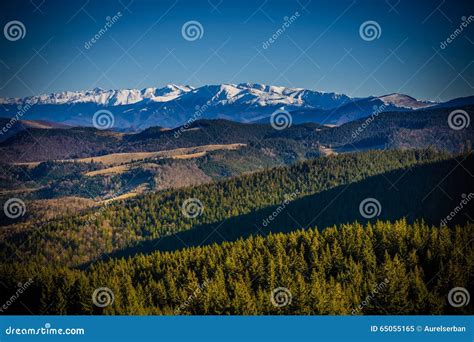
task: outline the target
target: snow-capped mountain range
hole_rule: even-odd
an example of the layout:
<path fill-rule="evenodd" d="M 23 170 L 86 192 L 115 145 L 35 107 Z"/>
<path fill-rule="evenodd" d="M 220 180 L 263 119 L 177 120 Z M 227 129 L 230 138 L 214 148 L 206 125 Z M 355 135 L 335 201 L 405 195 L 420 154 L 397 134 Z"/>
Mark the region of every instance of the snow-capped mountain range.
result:
<path fill-rule="evenodd" d="M 69 91 L 23 98 L 0 98 L 0 104 L 22 104 L 26 102 L 33 104 L 63 104 L 92 103 L 105 106 L 114 106 L 135 104 L 141 102 L 155 102 L 159 103 L 168 102 L 188 93 L 195 97 L 207 98 L 216 105 L 242 104 L 262 106 L 273 105 L 286 105 L 324 107 L 333 107 L 335 102 L 339 104 L 351 98 L 341 94 L 317 92 L 301 88 L 290 88 L 247 83 L 245 84 L 237 84 L 207 85 L 199 88 L 195 88 L 191 86 L 170 84 L 162 88 L 145 88 L 141 90 L 136 89 L 108 90 L 97 88 L 90 90 L 73 92 Z"/>
<path fill-rule="evenodd" d="M 195 88 L 188 86 L 180 86 L 171 84 L 161 88 L 145 88 L 141 90 L 135 89 L 111 90 L 106 90 L 99 88 L 95 88 L 91 90 L 81 91 L 70 91 L 55 93 L 47 95 L 34 96 L 25 98 L 0 98 L 0 104 L 22 104 L 25 102 L 32 104 L 53 104 L 57 105 L 62 104 L 91 103 L 106 106 L 115 106 L 132 104 L 147 100 L 158 102 L 166 102 L 174 99 L 185 93 L 193 90 Z"/>
<path fill-rule="evenodd" d="M 382 107 L 384 111 L 402 111 L 422 108 L 434 105 L 437 103 L 417 100 L 404 94 L 393 94 L 377 97 L 353 98 L 343 94 L 323 92 L 301 88 L 292 88 L 251 83 L 208 85 L 196 88 L 191 86 L 170 84 L 160 88 L 106 90 L 99 88 L 83 91 L 70 91 L 24 98 L 0 98 L 0 117 L 12 117 L 18 109 L 30 104 L 22 119 L 45 120 L 67 124 L 91 126 L 93 114 L 100 109 L 106 109 L 113 113 L 115 121 L 115 129 L 141 129 L 153 126 L 175 127 L 183 124 L 191 119 L 222 118 L 243 122 L 251 122 L 265 120 L 278 108 L 291 112 L 305 113 L 302 120 L 322 123 L 339 124 L 372 114 L 375 107 Z"/>

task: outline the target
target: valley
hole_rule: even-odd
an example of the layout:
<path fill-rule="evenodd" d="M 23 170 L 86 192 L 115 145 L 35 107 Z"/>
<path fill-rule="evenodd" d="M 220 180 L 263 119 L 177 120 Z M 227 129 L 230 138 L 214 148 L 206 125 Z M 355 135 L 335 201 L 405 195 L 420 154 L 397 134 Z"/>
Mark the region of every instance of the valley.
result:
<path fill-rule="evenodd" d="M 216 118 L 201 118 L 177 127 L 152 126 L 132 131 L 20 120 L 18 128 L 0 142 L 1 154 L 0 198 L 5 205 L 15 199 L 21 215 L 0 212 L 0 282 L 10 287 L 28 276 L 35 282 L 24 301 L 43 314 L 350 314 L 372 283 L 388 280 L 393 297 L 383 299 L 384 312 L 399 314 L 430 312 L 452 313 L 441 298 L 449 284 L 429 282 L 434 265 L 450 262 L 450 269 L 439 271 L 441 278 L 452 279 L 459 269 L 467 270 L 456 282 L 467 287 L 471 282 L 473 250 L 472 203 L 468 201 L 447 225 L 442 224 L 453 210 L 453 205 L 474 193 L 474 162 L 471 145 L 474 134 L 472 124 L 455 131 L 448 122 L 454 109 L 472 113 L 474 107 L 469 99 L 455 101 L 460 107 L 418 101 L 410 97 L 395 95 L 357 100 L 335 94 L 317 94 L 304 91 L 260 87 L 260 92 L 284 95 L 295 104 L 318 100 L 323 108 L 297 109 L 289 114 L 294 121 L 282 130 L 267 120 L 247 123 Z M 183 100 L 204 90 L 171 86 L 168 96 L 154 91 L 128 93 L 135 103 L 124 103 L 120 94 L 110 95 L 108 106 L 142 106 L 146 95 L 147 106 Z M 92 289 L 106 284 L 117 297 L 117 304 L 102 310 L 87 303 Z M 278 310 L 263 298 L 276 285 L 287 285 L 295 299 L 294 304 Z M 209 282 L 208 293 L 189 307 L 180 307 L 187 289 Z M 77 106 L 92 106 L 102 89 L 87 94 L 76 94 Z M 237 95 L 257 86 L 244 85 L 236 87 L 219 87 L 218 96 Z M 36 99 L 38 106 L 67 106 L 71 94 L 53 97 L 57 103 L 44 103 L 45 99 Z M 380 313 L 380 306 L 366 306 L 360 314 Z M 380 112 L 366 114 L 374 104 L 386 106 Z M 410 296 L 412 304 L 403 306 L 399 298 Z M 362 204 L 369 200 L 371 212 L 363 213 Z M 21 306 L 12 306 L 11 312 L 25 314 Z M 399 274 L 405 274 L 403 283 L 396 285 Z M 224 104 L 230 112 L 234 104 Z M 465 259 L 456 255 L 462 249 Z M 336 100 L 338 109 L 329 107 Z M 268 101 L 283 101 L 272 96 Z"/>
<path fill-rule="evenodd" d="M 474 31 L 473 1 L 242 0 L 238 1 L 120 0 L 14 0 L 1 7 L 0 68 L 0 342 L 27 339 L 99 342 L 243 341 L 248 342 L 365 341 L 472 342 L 474 306 L 474 62 L 472 58 Z"/>

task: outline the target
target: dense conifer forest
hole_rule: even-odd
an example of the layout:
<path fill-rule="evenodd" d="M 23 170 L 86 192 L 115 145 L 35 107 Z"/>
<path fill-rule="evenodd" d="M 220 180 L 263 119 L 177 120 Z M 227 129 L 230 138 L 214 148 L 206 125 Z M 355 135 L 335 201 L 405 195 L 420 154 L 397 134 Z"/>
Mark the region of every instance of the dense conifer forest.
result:
<path fill-rule="evenodd" d="M 316 229 L 300 230 L 285 234 L 279 233 L 263 237 L 257 236 L 234 242 L 173 252 L 157 252 L 147 256 L 139 255 L 127 260 L 119 259 L 98 263 L 85 271 L 34 265 L 1 265 L 1 280 L 8 288 L 15 289 L 18 281 L 27 282 L 31 277 L 31 285 L 22 293 L 21 302 L 14 302 L 8 313 L 39 314 L 196 314 L 202 315 L 221 314 L 345 314 L 459 314 L 472 312 L 472 305 L 457 310 L 447 303 L 447 294 L 452 287 L 473 288 L 474 227 L 471 223 L 453 228 L 429 226 L 420 221 L 412 225 L 402 221 L 369 223 L 365 226 L 355 223 L 328 228 L 321 232 Z M 94 304 L 91 299 L 95 289 L 111 290 L 102 294 L 103 308 Z M 8 300 L 7 292 L 2 292 L 2 300 Z"/>
<path fill-rule="evenodd" d="M 146 194 L 134 199 L 113 202 L 77 215 L 68 215 L 39 224 L 27 220 L 2 230 L 0 280 L 5 289 L 0 298 L 9 305 L 2 312 L 13 314 L 156 314 L 160 315 L 265 314 L 472 314 L 472 304 L 458 309 L 449 304 L 447 294 L 454 287 L 473 288 L 474 231 L 468 215 L 472 208 L 474 159 L 471 153 L 453 155 L 428 149 L 376 151 L 329 156 L 207 184 Z M 362 215 L 359 203 L 373 196 L 381 206 L 374 215 Z M 189 199 L 198 200 L 199 206 L 186 214 L 183 204 Z"/>
<path fill-rule="evenodd" d="M 136 244 L 143 241 L 164 238 L 173 234 L 205 225 L 219 223 L 228 219 L 256 213 L 258 219 L 261 211 L 270 206 L 278 206 L 290 196 L 293 201 L 337 187 L 361 181 L 372 176 L 399 169 L 402 173 L 394 179 L 411 170 L 415 166 L 448 159 L 451 155 L 429 150 L 405 150 L 373 151 L 340 155 L 314 159 L 299 163 L 292 166 L 275 168 L 209 184 L 175 190 L 169 190 L 146 194 L 140 197 L 126 201 L 118 201 L 79 215 L 71 215 L 44 223 L 28 222 L 2 232 L 3 238 L 0 242 L 0 255 L 3 260 L 14 260 L 21 261 L 33 257 L 37 261 L 45 263 L 52 261 L 76 266 L 93 260 L 101 256 Z M 183 214 L 183 204 L 188 199 L 197 199 L 202 207 L 201 215 L 191 218 Z M 382 179 L 378 179 L 379 186 L 382 190 L 391 186 Z M 249 229 L 247 221 L 243 224 L 236 224 L 237 229 Z M 427 175 L 429 179 L 445 175 L 437 171 L 434 175 Z M 347 223 L 361 217 L 356 210 L 357 217 L 349 216 Z M 334 223 L 330 218 L 322 223 L 326 226 Z M 354 201 L 362 200 L 361 195 L 354 194 Z M 458 156 L 460 161 L 466 159 L 465 156 Z M 306 215 L 307 211 L 303 210 L 299 215 Z M 338 213 L 331 218 L 336 221 Z M 373 185 L 367 188 L 369 194 Z M 297 228 L 294 223 L 290 223 L 293 228 Z M 261 224 L 260 218 L 256 223 Z"/>

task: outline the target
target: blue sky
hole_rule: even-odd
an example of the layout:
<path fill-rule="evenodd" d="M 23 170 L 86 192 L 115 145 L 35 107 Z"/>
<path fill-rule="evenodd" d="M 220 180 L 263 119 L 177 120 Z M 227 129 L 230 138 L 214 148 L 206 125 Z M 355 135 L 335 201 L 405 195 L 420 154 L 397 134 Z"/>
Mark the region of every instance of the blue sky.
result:
<path fill-rule="evenodd" d="M 194 85 L 251 82 L 339 92 L 354 96 L 380 95 L 395 92 L 405 93 L 422 99 L 444 100 L 474 94 L 474 65 L 473 61 L 474 21 L 466 26 L 444 50 L 439 47 L 461 24 L 463 16 L 474 15 L 473 1 L 407 1 L 403 0 L 353 1 L 334 0 L 242 1 L 207 0 L 149 1 L 130 0 L 112 1 L 75 1 L 25 0 L 2 6 L 0 21 L 2 28 L 12 20 L 22 21 L 26 29 L 25 38 L 13 41 L 0 37 L 0 97 L 25 96 L 59 91 L 88 89 L 99 87 L 108 89 L 162 86 L 169 83 Z M 182 26 L 189 21 L 198 21 L 203 29 L 202 38 L 190 42 L 182 37 Z M 376 21 L 380 27 L 380 37 L 371 41 L 363 40 L 358 29 L 365 21 Z M 112 17 L 120 11 L 121 17 L 87 50 L 84 45 L 108 23 L 106 17 Z M 264 50 L 263 45 L 274 33 L 278 38 Z M 288 17 L 293 19 L 281 34 L 276 34 Z"/>

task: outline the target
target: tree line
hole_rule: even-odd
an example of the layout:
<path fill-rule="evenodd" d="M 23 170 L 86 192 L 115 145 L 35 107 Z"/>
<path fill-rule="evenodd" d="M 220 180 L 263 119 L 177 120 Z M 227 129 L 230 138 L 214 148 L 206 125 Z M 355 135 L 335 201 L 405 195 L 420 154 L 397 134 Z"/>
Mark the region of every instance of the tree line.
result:
<path fill-rule="evenodd" d="M 16 282 L 31 279 L 28 287 L 17 300 L 12 302 L 4 314 L 41 314 L 174 315 L 225 315 L 230 314 L 241 315 L 294 314 L 303 315 L 326 314 L 348 315 L 385 314 L 473 314 L 473 303 L 457 307 L 451 305 L 450 291 L 455 288 L 473 289 L 474 225 L 470 223 L 453 228 L 429 226 L 421 220 L 409 225 L 404 219 L 395 222 L 381 221 L 364 225 L 356 222 L 328 228 L 321 232 L 316 229 L 300 230 L 285 234 L 279 233 L 266 236 L 253 236 L 247 239 L 172 252 L 156 252 L 150 255 L 137 255 L 128 259 L 117 259 L 97 263 L 86 270 L 40 265 L 1 264 L 0 269 L 0 282 L 8 288 L 1 292 L 2 301 L 6 302 L 19 286 Z"/>

